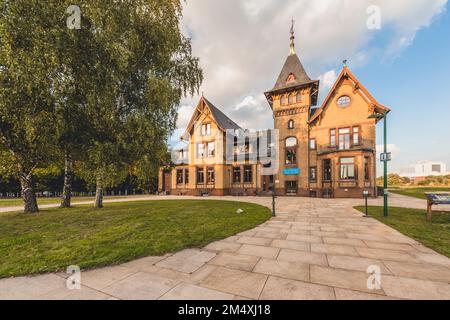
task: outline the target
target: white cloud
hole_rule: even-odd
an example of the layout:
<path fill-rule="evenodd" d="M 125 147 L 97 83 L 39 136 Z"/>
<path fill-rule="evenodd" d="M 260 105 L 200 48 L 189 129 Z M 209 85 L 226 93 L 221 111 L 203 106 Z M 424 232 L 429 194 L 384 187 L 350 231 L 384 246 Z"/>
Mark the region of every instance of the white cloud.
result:
<path fill-rule="evenodd" d="M 186 128 L 192 116 L 195 109 L 196 108 L 192 105 L 181 105 L 178 111 L 177 128 L 182 129 Z"/>
<path fill-rule="evenodd" d="M 191 0 L 185 5 L 182 29 L 192 38 L 194 54 L 200 57 L 205 79 L 201 89 L 207 98 L 239 124 L 254 128 L 272 124 L 271 110 L 262 93 L 273 87 L 289 50 L 289 33 L 291 17 L 295 18 L 296 50 L 310 77 L 317 79 L 323 77 L 324 86 L 320 96 L 325 96 L 335 74 L 339 72 L 341 61 L 345 58 L 349 59 L 349 67 L 354 68 L 375 60 L 395 57 L 412 42 L 417 31 L 430 25 L 437 16 L 444 11 L 447 0 L 363 0 L 359 1 L 347 0 L 322 0 L 318 1 L 300 0 L 213 0 Z M 366 23 L 368 17 L 366 10 L 369 5 L 378 5 L 381 10 L 381 30 L 368 30 Z M 180 112 L 179 127 L 187 123 L 184 113 L 190 110 L 187 106 L 196 104 L 199 96 L 184 99 Z M 371 41 L 380 33 L 384 34 L 381 41 Z"/>
<path fill-rule="evenodd" d="M 261 129 L 265 129 L 273 127 L 272 114 L 271 110 L 267 103 L 264 94 L 254 96 L 252 95 L 244 97 L 227 115 L 234 119 L 239 119 L 238 124 L 242 127 L 248 129 L 252 129 L 256 130 Z"/>
<path fill-rule="evenodd" d="M 332 70 L 328 71 L 318 77 L 322 86 L 321 90 L 328 90 L 332 88 L 337 78 L 337 75 L 335 70 Z"/>

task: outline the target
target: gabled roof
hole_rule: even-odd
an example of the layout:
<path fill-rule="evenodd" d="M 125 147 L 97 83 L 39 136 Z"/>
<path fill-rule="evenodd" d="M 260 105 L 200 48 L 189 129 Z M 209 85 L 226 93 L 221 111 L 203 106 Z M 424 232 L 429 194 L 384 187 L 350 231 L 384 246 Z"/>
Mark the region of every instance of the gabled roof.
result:
<path fill-rule="evenodd" d="M 311 124 L 321 116 L 329 102 L 332 98 L 334 93 L 336 90 L 342 79 L 347 78 L 351 80 L 354 84 L 355 88 L 361 95 L 367 103 L 373 106 L 374 112 L 382 114 L 388 113 L 391 110 L 378 102 L 370 93 L 358 80 L 348 67 L 344 65 L 343 69 L 334 84 L 321 106 L 314 114 L 310 119 L 309 122 Z"/>
<path fill-rule="evenodd" d="M 219 127 L 224 130 L 229 129 L 237 130 L 238 129 L 242 129 L 241 127 L 232 120 L 216 107 L 208 100 L 203 97 L 201 98 L 205 101 L 209 108 L 211 112 Z"/>
<path fill-rule="evenodd" d="M 208 100 L 202 96 L 198 104 L 194 113 L 191 118 L 186 130 L 186 133 L 190 131 L 198 117 L 198 115 L 202 113 L 200 106 L 204 105 L 210 110 L 212 118 L 214 119 L 220 129 L 224 131 L 227 130 L 237 130 L 242 128 L 227 116 L 215 106 Z"/>

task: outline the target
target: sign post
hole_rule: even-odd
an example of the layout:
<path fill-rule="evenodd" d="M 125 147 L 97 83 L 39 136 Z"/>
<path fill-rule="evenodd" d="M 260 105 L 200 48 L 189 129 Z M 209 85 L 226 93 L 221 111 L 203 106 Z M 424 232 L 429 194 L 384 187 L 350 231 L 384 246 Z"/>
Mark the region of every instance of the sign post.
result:
<path fill-rule="evenodd" d="M 363 194 L 365 199 L 365 216 L 363 217 L 369 217 L 368 210 L 368 201 L 369 191 L 365 190 L 364 192 L 363 190 Z"/>

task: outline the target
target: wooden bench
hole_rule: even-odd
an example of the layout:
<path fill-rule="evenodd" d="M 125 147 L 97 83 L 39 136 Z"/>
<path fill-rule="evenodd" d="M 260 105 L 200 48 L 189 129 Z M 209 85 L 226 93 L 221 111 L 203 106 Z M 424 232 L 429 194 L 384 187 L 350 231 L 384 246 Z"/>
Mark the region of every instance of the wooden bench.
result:
<path fill-rule="evenodd" d="M 430 221 L 432 220 L 432 212 L 433 214 L 432 207 L 434 205 L 445 205 L 449 204 L 450 206 L 450 193 L 446 192 L 436 192 L 434 193 L 425 193 L 427 198 L 427 220 Z"/>

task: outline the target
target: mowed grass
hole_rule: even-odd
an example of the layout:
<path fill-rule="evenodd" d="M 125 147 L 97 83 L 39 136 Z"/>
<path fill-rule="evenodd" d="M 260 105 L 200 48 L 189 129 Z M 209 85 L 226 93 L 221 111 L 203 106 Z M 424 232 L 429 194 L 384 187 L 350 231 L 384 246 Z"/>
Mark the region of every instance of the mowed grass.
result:
<path fill-rule="evenodd" d="M 23 206 L 24 202 L 21 198 L 17 198 L 15 199 L 0 199 L 0 207 L 6 207 Z M 37 199 L 38 203 L 38 205 L 55 204 L 59 204 L 61 202 L 61 198 L 55 198 L 51 197 L 53 198 L 39 198 Z M 72 197 L 72 203 L 90 201 L 94 201 L 95 197 Z M 107 200 L 126 198 L 128 197 L 126 196 L 105 196 L 104 199 Z M 132 196 L 127 196 L 130 197 Z"/>
<path fill-rule="evenodd" d="M 385 224 L 390 226 L 403 234 L 416 240 L 426 246 L 450 258 L 450 212 L 442 213 L 438 211 L 434 212 L 432 221 L 430 222 L 426 220 L 426 210 L 404 208 L 390 207 L 389 213 L 389 217 L 384 217 L 383 212 L 383 207 L 373 206 L 369 206 L 369 214 L 374 218 Z M 362 205 L 354 208 L 362 212 L 366 212 L 363 206 Z"/>
<path fill-rule="evenodd" d="M 65 270 L 68 266 L 77 265 L 85 269 L 122 263 L 141 257 L 176 252 L 186 248 L 201 247 L 213 241 L 223 239 L 254 227 L 268 220 L 271 215 L 270 209 L 255 204 L 227 201 L 203 200 L 156 200 L 121 203 L 113 203 L 100 210 L 84 206 L 68 209 L 54 209 L 44 210 L 37 215 L 10 213 L 0 217 L 0 278 Z M 242 214 L 235 213 L 239 208 L 245 210 Z"/>
<path fill-rule="evenodd" d="M 430 192 L 449 192 L 450 194 L 450 187 L 419 187 L 415 188 L 397 188 L 389 189 L 390 192 L 398 194 L 417 198 L 422 199 L 426 199 L 426 197 L 425 193 Z"/>

